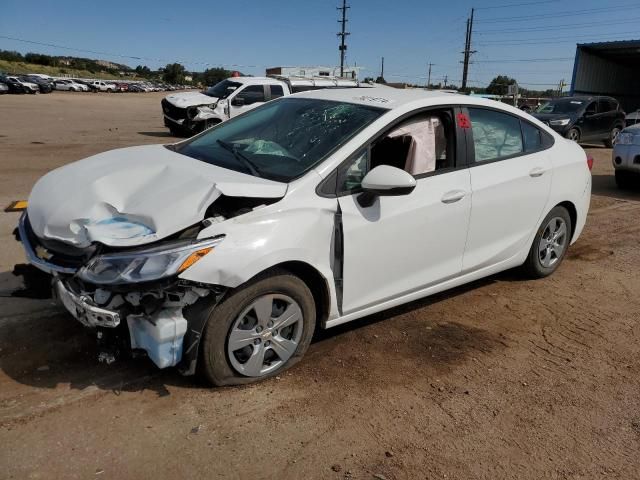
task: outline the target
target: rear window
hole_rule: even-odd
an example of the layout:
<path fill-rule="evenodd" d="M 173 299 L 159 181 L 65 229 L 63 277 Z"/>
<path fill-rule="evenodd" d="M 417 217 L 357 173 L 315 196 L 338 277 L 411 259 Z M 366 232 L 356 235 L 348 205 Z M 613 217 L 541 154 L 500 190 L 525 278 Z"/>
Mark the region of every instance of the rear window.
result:
<path fill-rule="evenodd" d="M 270 90 L 271 98 L 273 99 L 278 98 L 283 96 L 283 90 L 282 86 L 278 85 L 272 85 L 270 86 Z"/>
<path fill-rule="evenodd" d="M 539 150 L 543 148 L 543 140 L 542 133 L 539 129 L 528 123 L 523 121 L 521 122 L 522 126 L 522 131 L 524 143 L 525 152 L 531 152 Z"/>
<path fill-rule="evenodd" d="M 475 154 L 475 162 L 480 162 L 493 161 L 519 154 L 524 151 L 520 120 L 516 117 L 505 113 L 477 108 L 468 108 L 471 121 Z"/>

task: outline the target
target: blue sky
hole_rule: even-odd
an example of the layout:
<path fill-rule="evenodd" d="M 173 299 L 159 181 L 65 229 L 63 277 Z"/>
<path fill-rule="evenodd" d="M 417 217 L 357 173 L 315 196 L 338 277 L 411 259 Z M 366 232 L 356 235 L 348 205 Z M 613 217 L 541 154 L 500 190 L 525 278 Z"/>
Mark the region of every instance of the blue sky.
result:
<path fill-rule="evenodd" d="M 171 1 L 121 0 L 45 1 L 3 0 L 0 12 L 0 36 L 102 52 L 98 54 L 38 45 L 0 38 L 0 49 L 101 58 L 131 65 L 144 64 L 154 68 L 176 60 L 194 71 L 213 66 L 235 68 L 249 74 L 263 74 L 266 66 L 295 65 L 339 65 L 337 7 L 341 0 L 238 0 L 223 2 L 192 0 L 187 2 Z M 578 3 L 561 0 L 454 0 L 442 1 L 412 0 L 350 0 L 347 62 L 366 68 L 364 76 L 378 76 L 380 69 L 380 57 L 385 56 L 385 78 L 389 81 L 426 82 L 427 63 L 433 63 L 432 82 L 442 81 L 446 75 L 450 83 L 460 84 L 466 18 L 472 7 L 477 7 L 473 48 L 477 50 L 470 71 L 470 85 L 485 85 L 497 74 L 506 74 L 516 78 L 524 87 L 545 89 L 564 79 L 570 83 L 576 43 L 640 37 L 640 0 L 619 0 L 614 8 L 601 0 L 583 0 Z"/>

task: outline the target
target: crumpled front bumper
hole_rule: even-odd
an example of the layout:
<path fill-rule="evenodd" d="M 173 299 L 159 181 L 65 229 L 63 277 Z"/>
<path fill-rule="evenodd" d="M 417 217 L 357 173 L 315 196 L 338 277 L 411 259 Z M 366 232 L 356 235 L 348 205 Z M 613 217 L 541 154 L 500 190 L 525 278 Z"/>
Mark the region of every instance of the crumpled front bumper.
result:
<path fill-rule="evenodd" d="M 99 327 L 115 328 L 120 324 L 121 318 L 118 312 L 110 310 L 93 305 L 89 298 L 81 294 L 77 294 L 65 284 L 63 280 L 55 277 L 53 285 L 53 290 L 56 297 L 65 308 L 79 321 L 85 326 L 94 328 Z"/>

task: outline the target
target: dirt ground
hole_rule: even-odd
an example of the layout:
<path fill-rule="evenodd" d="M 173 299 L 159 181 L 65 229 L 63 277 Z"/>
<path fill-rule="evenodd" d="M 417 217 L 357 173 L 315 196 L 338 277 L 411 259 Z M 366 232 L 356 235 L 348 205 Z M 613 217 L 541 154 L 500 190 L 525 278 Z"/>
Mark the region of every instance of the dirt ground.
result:
<path fill-rule="evenodd" d="M 623 193 L 614 186 L 609 150 L 597 146 L 588 150 L 595 156 L 593 198 L 586 229 L 555 276 L 541 281 L 525 281 L 508 272 L 326 332 L 315 340 L 303 362 L 279 378 L 242 388 L 207 389 L 171 370 L 159 371 L 147 360 L 119 362 L 109 367 L 97 364 L 93 337 L 66 313 L 48 301 L 0 297 L 0 478 L 25 479 L 153 478 L 404 479 L 639 479 L 640 471 L 640 193 Z M 0 97 L 0 205 L 26 198 L 35 180 L 53 168 L 104 150 L 131 145 L 172 141 L 162 124 L 159 94 L 78 94 L 61 92 L 48 95 Z M 10 273 L 14 264 L 24 261 L 21 249 L 11 235 L 19 214 L 0 212 L 0 289 L 5 293 L 19 285 Z"/>

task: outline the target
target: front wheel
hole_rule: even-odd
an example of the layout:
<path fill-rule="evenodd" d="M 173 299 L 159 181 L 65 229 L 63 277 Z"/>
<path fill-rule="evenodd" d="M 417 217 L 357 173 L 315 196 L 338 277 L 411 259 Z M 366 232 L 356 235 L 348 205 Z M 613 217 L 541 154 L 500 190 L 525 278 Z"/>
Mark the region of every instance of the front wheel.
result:
<path fill-rule="evenodd" d="M 572 224 L 571 218 L 567 210 L 563 207 L 555 207 L 549 213 L 543 221 L 536 234 L 527 259 L 523 265 L 523 269 L 526 275 L 531 278 L 542 278 L 551 275 L 560 265 L 566 253 L 571 240 Z"/>
<path fill-rule="evenodd" d="M 278 272 L 256 279 L 237 289 L 212 311 L 206 325 L 203 335 L 199 365 L 200 374 L 208 382 L 217 386 L 234 385 L 250 383 L 274 376 L 289 368 L 300 360 L 308 348 L 315 328 L 316 312 L 313 296 L 304 282 L 299 278 L 284 271 Z"/>

